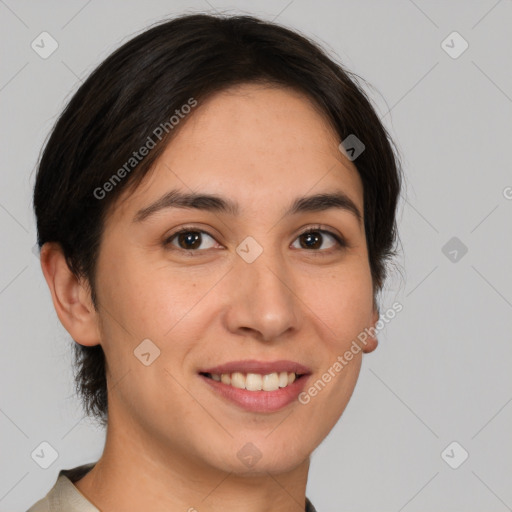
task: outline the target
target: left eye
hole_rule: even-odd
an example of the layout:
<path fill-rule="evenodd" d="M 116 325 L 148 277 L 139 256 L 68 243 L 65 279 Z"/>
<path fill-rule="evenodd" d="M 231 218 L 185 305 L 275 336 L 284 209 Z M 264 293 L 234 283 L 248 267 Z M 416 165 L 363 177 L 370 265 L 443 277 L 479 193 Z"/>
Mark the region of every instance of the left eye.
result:
<path fill-rule="evenodd" d="M 329 249 L 337 245 L 342 245 L 338 237 L 328 231 L 316 229 L 307 231 L 299 235 L 293 245 L 295 248 L 304 249 L 320 249 L 324 241 L 325 237 L 330 240 L 330 245 L 327 247 L 323 247 L 323 249 Z M 298 240 L 300 247 L 295 246 Z"/>
<path fill-rule="evenodd" d="M 203 231 L 193 230 L 186 230 L 176 233 L 166 240 L 166 245 L 169 244 L 176 246 L 175 241 L 178 243 L 177 248 L 185 250 L 197 250 L 203 243 L 203 239 L 205 236 L 209 240 L 206 246 L 201 248 L 208 249 L 213 247 L 216 243 L 214 239 L 207 233 Z"/>

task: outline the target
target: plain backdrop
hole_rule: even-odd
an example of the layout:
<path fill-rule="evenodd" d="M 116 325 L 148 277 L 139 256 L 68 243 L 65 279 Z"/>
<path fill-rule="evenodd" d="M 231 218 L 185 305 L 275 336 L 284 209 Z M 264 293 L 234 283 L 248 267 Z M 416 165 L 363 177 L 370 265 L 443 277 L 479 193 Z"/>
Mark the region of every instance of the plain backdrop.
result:
<path fill-rule="evenodd" d="M 367 91 L 400 150 L 407 182 L 400 206 L 399 223 L 402 251 L 381 298 L 381 312 L 398 300 L 404 307 L 379 335 L 379 349 L 364 358 L 361 374 L 351 401 L 338 424 L 313 455 L 307 494 L 320 512 L 406 511 L 497 512 L 512 510 L 512 240 L 512 170 L 510 153 L 512 137 L 512 0 L 458 1 L 395 0 L 391 1 L 280 0 L 255 2 L 214 0 L 180 1 L 91 0 L 45 1 L 0 0 L 1 73 L 0 78 L 0 115 L 2 144 L 0 202 L 0 313 L 1 317 L 0 420 L 0 512 L 21 512 L 47 492 L 61 470 L 99 459 L 105 432 L 85 418 L 73 390 L 70 338 L 57 320 L 34 248 L 36 237 L 31 197 L 36 163 L 42 146 L 58 114 L 85 77 L 119 45 L 154 22 L 184 12 L 216 12 L 254 14 L 298 30 L 311 37 L 372 85 Z M 46 441 L 59 454 L 51 466 L 44 470 L 31 456 Z M 59 46 L 44 60 L 30 45 L 46 31 Z"/>

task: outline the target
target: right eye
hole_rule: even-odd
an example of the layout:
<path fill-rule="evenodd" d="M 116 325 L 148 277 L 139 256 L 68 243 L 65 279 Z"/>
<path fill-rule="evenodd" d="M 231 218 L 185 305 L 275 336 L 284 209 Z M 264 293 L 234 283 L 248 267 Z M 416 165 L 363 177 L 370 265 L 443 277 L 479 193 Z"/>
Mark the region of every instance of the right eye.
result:
<path fill-rule="evenodd" d="M 187 228 L 183 228 L 168 237 L 164 242 L 164 246 L 173 250 L 177 250 L 197 252 L 204 250 L 213 248 L 216 242 L 214 238 L 209 234 L 202 230 Z M 206 247 L 199 248 L 206 243 Z"/>

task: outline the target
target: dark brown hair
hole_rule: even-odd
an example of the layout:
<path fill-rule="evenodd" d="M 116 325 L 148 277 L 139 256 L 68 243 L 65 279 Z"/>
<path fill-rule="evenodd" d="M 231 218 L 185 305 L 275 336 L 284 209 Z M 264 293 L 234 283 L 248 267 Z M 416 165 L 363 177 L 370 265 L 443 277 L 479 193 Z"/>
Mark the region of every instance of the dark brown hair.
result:
<path fill-rule="evenodd" d="M 386 264 L 396 253 L 396 211 L 402 177 L 396 148 L 359 83 L 360 78 L 329 57 L 317 44 L 296 32 L 278 25 L 249 16 L 234 16 L 196 14 L 181 16 L 158 24 L 125 43 L 96 68 L 73 96 L 56 123 L 42 153 L 38 168 L 34 192 L 34 206 L 37 223 L 39 248 L 46 242 L 59 242 L 70 268 L 77 277 L 86 279 L 91 289 L 93 303 L 97 309 L 95 269 L 106 214 L 113 208 L 120 194 L 137 185 L 151 168 L 175 132 L 169 126 L 169 119 L 193 98 L 199 103 L 215 93 L 237 84 L 259 82 L 293 88 L 307 95 L 321 111 L 342 141 L 349 135 L 355 135 L 366 147 L 354 163 L 361 178 L 364 190 L 364 224 L 375 297 L 382 287 L 387 274 Z M 76 387 L 87 413 L 96 417 L 105 425 L 107 418 L 107 386 L 104 354 L 101 346 L 87 347 L 74 343 Z M 146 157 L 127 168 L 133 153 L 151 140 L 154 144 Z M 155 129 L 167 126 L 159 136 L 155 136 Z M 124 175 L 122 179 L 112 182 L 115 173 Z"/>

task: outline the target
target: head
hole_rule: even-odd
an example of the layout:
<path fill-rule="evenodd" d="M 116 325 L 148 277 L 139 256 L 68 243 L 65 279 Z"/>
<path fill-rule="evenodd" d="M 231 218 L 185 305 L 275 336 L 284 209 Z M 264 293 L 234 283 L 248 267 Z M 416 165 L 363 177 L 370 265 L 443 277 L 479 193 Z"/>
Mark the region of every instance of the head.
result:
<path fill-rule="evenodd" d="M 250 441 L 263 454 L 258 468 L 282 471 L 305 459 L 334 426 L 347 404 L 357 381 L 363 353 L 376 349 L 377 338 L 367 337 L 358 354 L 307 404 L 296 401 L 275 411 L 255 412 L 238 407 L 211 391 L 205 370 L 236 360 L 290 360 L 306 366 L 307 388 L 329 370 L 364 330 L 375 325 L 379 317 L 378 300 L 397 238 L 395 215 L 400 188 L 400 170 L 394 146 L 355 76 L 298 33 L 254 18 L 187 15 L 158 25 L 130 40 L 105 60 L 80 87 L 59 118 L 44 149 L 37 174 L 34 199 L 42 266 L 59 318 L 74 340 L 77 388 L 87 412 L 102 421 L 127 425 L 142 438 L 211 466 L 231 471 L 244 469 L 236 452 Z M 353 160 L 341 144 L 350 136 L 364 143 L 364 150 Z"/>

